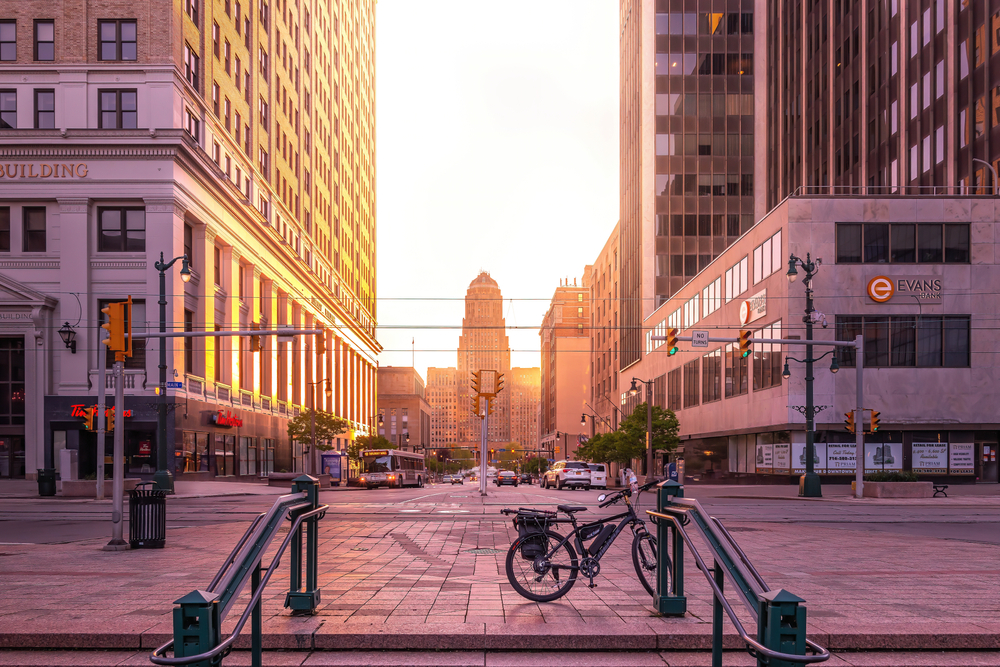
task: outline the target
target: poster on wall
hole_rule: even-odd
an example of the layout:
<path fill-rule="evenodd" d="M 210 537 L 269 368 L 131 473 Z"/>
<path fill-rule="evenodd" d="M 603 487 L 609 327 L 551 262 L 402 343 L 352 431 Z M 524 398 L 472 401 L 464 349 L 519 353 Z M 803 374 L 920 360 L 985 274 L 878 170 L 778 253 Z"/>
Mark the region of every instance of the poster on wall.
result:
<path fill-rule="evenodd" d="M 771 473 L 773 468 L 773 445 L 765 444 L 758 444 L 756 447 L 756 457 L 755 462 L 756 468 L 756 472 L 761 473 Z"/>
<path fill-rule="evenodd" d="M 970 475 L 974 474 L 974 443 L 951 443 L 949 455 L 949 472 L 952 474 L 965 474 Z"/>
<path fill-rule="evenodd" d="M 855 473 L 857 462 L 857 449 L 855 443 L 829 443 L 827 446 L 827 473 Z"/>
<path fill-rule="evenodd" d="M 786 443 L 773 444 L 773 472 L 780 474 L 788 473 L 790 469 L 791 444 Z"/>
<path fill-rule="evenodd" d="M 934 474 L 946 474 L 948 470 L 948 443 L 922 443 L 914 442 L 912 446 L 912 470 L 919 473 Z"/>
<path fill-rule="evenodd" d="M 865 443 L 865 472 L 869 473 L 881 471 L 902 471 L 902 445 L 899 443 Z"/>
<path fill-rule="evenodd" d="M 804 473 L 806 466 L 805 450 L 806 446 L 804 442 L 797 442 L 791 444 L 791 451 L 792 463 L 794 467 L 793 473 Z M 825 473 L 827 469 L 827 443 L 814 443 L 814 471 L 818 473 Z"/>
<path fill-rule="evenodd" d="M 341 454 L 329 454 L 323 453 L 321 456 L 322 473 L 331 476 L 331 482 L 336 483 L 341 481 Z"/>

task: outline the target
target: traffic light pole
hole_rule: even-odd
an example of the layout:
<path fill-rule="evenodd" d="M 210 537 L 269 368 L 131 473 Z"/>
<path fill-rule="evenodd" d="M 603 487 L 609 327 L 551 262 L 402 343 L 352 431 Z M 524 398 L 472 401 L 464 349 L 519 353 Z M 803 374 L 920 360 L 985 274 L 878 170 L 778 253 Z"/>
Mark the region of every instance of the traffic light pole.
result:
<path fill-rule="evenodd" d="M 96 496 L 97 500 L 103 500 L 105 495 L 104 481 L 105 475 L 105 457 L 106 441 L 105 428 L 106 420 L 98 422 L 96 430 L 97 434 L 96 455 L 97 464 L 96 471 Z M 98 413 L 102 419 L 106 409 L 106 376 L 107 356 L 103 346 L 99 346 L 99 376 L 98 399 L 97 405 Z M 102 327 L 99 331 L 99 338 L 103 338 L 104 329 Z"/>
<path fill-rule="evenodd" d="M 481 460 L 479 480 L 480 482 L 480 493 L 483 498 L 487 495 L 486 488 L 486 481 L 489 464 L 487 460 L 488 426 L 488 422 L 489 418 L 488 409 L 483 409 L 482 404 L 482 399 L 480 399 L 481 423 L 480 461 Z"/>
<path fill-rule="evenodd" d="M 858 335 L 855 340 L 856 356 L 856 400 L 857 406 L 854 412 L 855 416 L 856 455 L 855 492 L 856 498 L 863 498 L 863 477 L 865 460 L 864 443 L 864 429 L 863 422 L 864 416 L 863 399 L 864 395 L 863 378 L 864 354 L 863 335 Z"/>
<path fill-rule="evenodd" d="M 112 528 L 112 540 L 103 548 L 107 551 L 120 551 L 129 549 L 129 543 L 123 540 L 124 451 L 124 418 L 115 418 L 114 441 Z M 123 412 L 122 408 L 124 401 L 124 357 L 122 353 L 116 352 L 116 360 L 114 368 L 115 388 L 115 406 L 120 416 Z M 104 419 L 102 414 L 97 418 Z M 103 456 L 101 462 L 103 468 Z"/>

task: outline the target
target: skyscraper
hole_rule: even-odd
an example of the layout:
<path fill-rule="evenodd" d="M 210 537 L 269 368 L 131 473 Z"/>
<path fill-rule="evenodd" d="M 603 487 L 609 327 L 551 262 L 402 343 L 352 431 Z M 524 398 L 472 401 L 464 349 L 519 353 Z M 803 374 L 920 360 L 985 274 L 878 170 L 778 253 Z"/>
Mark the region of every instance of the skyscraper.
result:
<path fill-rule="evenodd" d="M 538 449 L 539 429 L 540 371 L 537 366 L 532 368 L 512 368 L 510 373 L 509 385 L 504 389 L 510 393 L 510 418 L 511 440 L 522 446 L 524 450 L 531 452 Z"/>

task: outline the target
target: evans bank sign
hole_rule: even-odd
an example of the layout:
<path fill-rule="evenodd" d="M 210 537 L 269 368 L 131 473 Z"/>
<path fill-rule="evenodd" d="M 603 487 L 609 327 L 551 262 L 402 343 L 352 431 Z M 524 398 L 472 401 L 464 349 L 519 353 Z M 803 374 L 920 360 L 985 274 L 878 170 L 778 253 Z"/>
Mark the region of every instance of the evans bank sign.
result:
<path fill-rule="evenodd" d="M 915 300 L 922 303 L 941 303 L 942 279 L 936 276 L 920 276 L 916 277 L 906 276 L 889 277 L 885 276 L 874 276 L 867 284 L 867 297 L 877 303 L 885 303 L 895 298 L 897 301 L 901 299 L 911 303 Z"/>

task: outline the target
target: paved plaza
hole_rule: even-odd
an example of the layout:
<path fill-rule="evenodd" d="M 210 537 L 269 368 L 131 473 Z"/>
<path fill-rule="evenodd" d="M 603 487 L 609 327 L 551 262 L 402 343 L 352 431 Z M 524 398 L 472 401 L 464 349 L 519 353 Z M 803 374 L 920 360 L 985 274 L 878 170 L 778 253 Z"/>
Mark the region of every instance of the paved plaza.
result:
<path fill-rule="evenodd" d="M 711 602 L 709 588 L 689 555 L 686 559 L 687 616 L 680 618 L 659 617 L 633 571 L 628 532 L 606 554 L 594 589 L 581 580 L 558 602 L 534 603 L 519 596 L 507 582 L 502 561 L 516 533 L 500 507 L 547 506 L 564 501 L 596 507 L 596 493 L 542 491 L 534 487 L 492 490 L 485 500 L 468 486 L 399 492 L 336 490 L 320 494 L 332 508 L 322 523 L 319 574 L 322 600 L 316 616 L 292 617 L 283 607 L 288 570 L 284 562 L 264 594 L 265 646 L 273 649 L 459 651 L 474 663 L 489 652 L 573 647 L 579 650 L 688 651 L 710 646 Z M 703 495 L 706 507 L 722 518 L 772 588 L 784 588 L 807 600 L 809 638 L 835 651 L 875 649 L 1000 650 L 1000 561 L 990 540 L 950 539 L 920 534 L 926 526 L 953 525 L 960 516 L 975 530 L 993 532 L 1000 501 L 996 496 L 961 495 L 907 504 L 851 499 L 842 494 L 811 502 L 760 494 L 759 487 L 741 492 L 689 489 L 689 495 Z M 258 489 L 263 495 L 203 497 L 201 493 L 170 499 L 167 548 L 116 553 L 101 551 L 106 536 L 58 544 L 21 543 L 8 527 L 26 524 L 45 500 L 8 497 L 0 501 L 0 554 L 4 583 L 0 592 L 0 664 L 18 664 L 9 649 L 60 648 L 113 650 L 141 657 L 171 637 L 171 603 L 192 590 L 205 587 L 252 517 L 273 502 L 273 492 Z M 94 501 L 52 502 L 46 520 L 89 522 L 107 506 Z M 864 514 L 864 523 L 885 529 L 853 529 L 829 516 Z M 348 664 L 316 652 L 318 662 L 291 662 L 286 664 Z M 731 625 L 726 621 L 727 647 L 740 648 Z M 225 625 L 230 629 L 246 603 L 236 603 Z M 675 660 L 650 664 L 685 664 L 676 652 Z M 900 526 L 919 526 L 918 532 L 898 531 Z"/>

